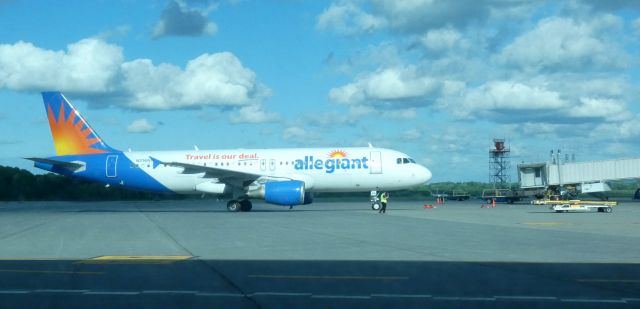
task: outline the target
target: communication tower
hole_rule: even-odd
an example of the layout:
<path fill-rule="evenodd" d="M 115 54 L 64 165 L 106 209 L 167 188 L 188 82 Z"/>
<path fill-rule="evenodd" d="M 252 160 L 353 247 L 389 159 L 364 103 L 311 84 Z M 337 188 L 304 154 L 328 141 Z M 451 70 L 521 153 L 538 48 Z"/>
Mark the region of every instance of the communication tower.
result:
<path fill-rule="evenodd" d="M 510 168 L 510 149 L 506 147 L 504 139 L 494 139 L 494 148 L 489 150 L 489 158 L 490 180 L 495 189 L 508 189 L 510 182 L 510 176 L 509 172 Z"/>

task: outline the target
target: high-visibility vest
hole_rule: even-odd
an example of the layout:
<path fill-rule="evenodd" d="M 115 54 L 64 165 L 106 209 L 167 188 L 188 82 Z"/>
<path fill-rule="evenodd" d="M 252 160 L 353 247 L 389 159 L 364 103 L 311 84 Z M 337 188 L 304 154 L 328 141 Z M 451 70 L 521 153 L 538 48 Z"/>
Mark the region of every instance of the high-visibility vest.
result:
<path fill-rule="evenodd" d="M 387 203 L 387 198 L 385 194 L 383 193 L 382 192 L 380 199 L 382 203 Z"/>

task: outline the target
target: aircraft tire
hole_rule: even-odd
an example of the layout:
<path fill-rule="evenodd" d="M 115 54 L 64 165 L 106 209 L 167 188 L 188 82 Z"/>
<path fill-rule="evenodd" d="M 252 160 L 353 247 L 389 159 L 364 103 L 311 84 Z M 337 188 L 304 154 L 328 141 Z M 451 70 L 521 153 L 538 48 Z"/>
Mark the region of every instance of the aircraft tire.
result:
<path fill-rule="evenodd" d="M 604 209 L 605 213 L 611 213 L 612 212 L 612 208 L 611 207 L 607 207 Z"/>
<path fill-rule="evenodd" d="M 251 211 L 252 207 L 252 204 L 250 200 L 243 200 L 239 202 L 240 204 L 240 211 L 245 212 Z"/>
<path fill-rule="evenodd" d="M 372 210 L 380 210 L 381 206 L 380 202 L 373 202 L 371 206 Z"/>
<path fill-rule="evenodd" d="M 240 202 L 236 200 L 232 200 L 227 203 L 227 210 L 230 212 L 237 212 L 241 210 L 241 202 Z"/>

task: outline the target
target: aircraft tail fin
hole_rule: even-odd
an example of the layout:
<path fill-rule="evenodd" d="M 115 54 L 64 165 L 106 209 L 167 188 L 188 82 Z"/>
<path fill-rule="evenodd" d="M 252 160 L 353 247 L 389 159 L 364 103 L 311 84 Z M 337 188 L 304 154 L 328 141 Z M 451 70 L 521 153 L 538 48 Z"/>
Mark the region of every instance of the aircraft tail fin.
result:
<path fill-rule="evenodd" d="M 64 96 L 61 92 L 53 91 L 55 92 L 42 92 L 43 99 L 56 151 L 57 156 L 71 155 L 107 153 L 117 151 L 106 144 L 91 127 L 80 114 L 77 110 Z"/>

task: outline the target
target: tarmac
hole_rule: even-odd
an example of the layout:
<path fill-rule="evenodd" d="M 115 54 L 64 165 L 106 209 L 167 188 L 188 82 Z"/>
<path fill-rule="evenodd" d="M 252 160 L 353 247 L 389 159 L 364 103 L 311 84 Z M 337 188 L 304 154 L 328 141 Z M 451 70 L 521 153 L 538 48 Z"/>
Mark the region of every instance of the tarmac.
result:
<path fill-rule="evenodd" d="M 136 202 L 48 202 L 0 203 L 0 308 L 24 307 L 35 308 L 133 307 L 138 308 L 227 306 L 249 308 L 388 306 L 419 307 L 560 307 L 565 308 L 640 307 L 640 203 L 627 202 L 615 207 L 612 213 L 555 213 L 546 206 L 498 204 L 495 208 L 481 208 L 481 201 L 448 202 L 435 208 L 423 208 L 434 201 L 391 201 L 385 215 L 371 210 L 368 201 L 320 202 L 291 209 L 255 202 L 253 211 L 245 213 L 227 213 L 224 201 L 206 200 Z"/>

